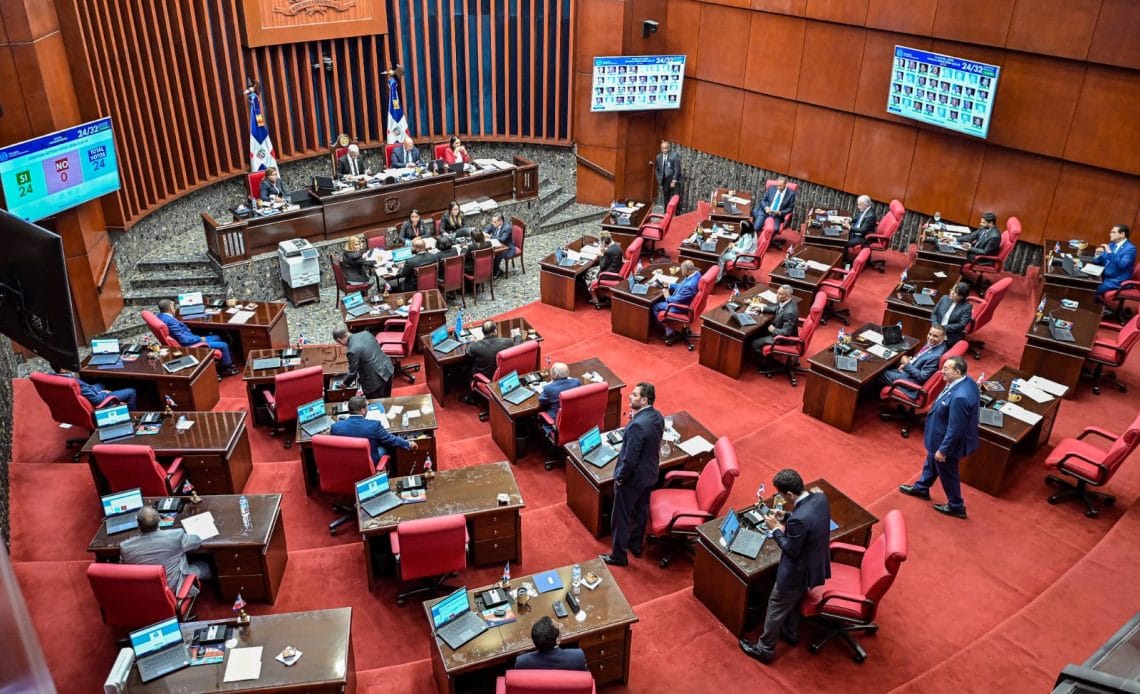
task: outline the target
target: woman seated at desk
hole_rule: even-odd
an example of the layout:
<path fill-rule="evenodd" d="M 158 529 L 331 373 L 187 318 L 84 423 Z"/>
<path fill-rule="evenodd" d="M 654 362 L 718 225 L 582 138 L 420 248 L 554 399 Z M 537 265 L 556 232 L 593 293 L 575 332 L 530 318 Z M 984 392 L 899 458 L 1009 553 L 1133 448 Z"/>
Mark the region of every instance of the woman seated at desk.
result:
<path fill-rule="evenodd" d="M 725 267 L 728 262 L 735 259 L 739 255 L 748 255 L 755 254 L 757 247 L 757 233 L 750 224 L 741 224 L 740 229 L 740 234 L 737 240 L 720 255 L 718 262 L 719 271 L 717 278 L 718 283 L 724 279 Z"/>
<path fill-rule="evenodd" d="M 471 243 L 468 245 L 464 261 L 464 273 L 469 274 L 474 274 L 474 251 L 489 248 L 493 245 L 486 239 L 482 230 L 476 229 L 471 232 Z"/>
<path fill-rule="evenodd" d="M 470 236 L 471 230 L 466 224 L 458 202 L 453 200 L 450 204 L 448 212 L 444 215 L 441 221 L 441 229 L 442 233 L 452 235 L 458 237 Z"/>
<path fill-rule="evenodd" d="M 418 209 L 412 209 L 409 219 L 402 223 L 400 229 L 401 237 L 408 241 L 422 237 L 426 238 L 434 236 L 434 226 L 430 219 L 421 221 L 421 217 Z"/>
<path fill-rule="evenodd" d="M 449 165 L 461 162 L 468 165 L 472 160 L 465 147 L 458 136 L 452 136 L 449 141 L 449 146 L 443 151 L 443 159 Z"/>
<path fill-rule="evenodd" d="M 259 197 L 261 201 L 270 203 L 277 202 L 285 202 L 288 195 L 288 193 L 280 177 L 277 167 L 268 167 L 260 184 Z"/>
<path fill-rule="evenodd" d="M 370 283 L 376 263 L 364 258 L 365 242 L 358 235 L 347 238 L 341 264 L 346 282 L 357 284 L 362 283 Z"/>

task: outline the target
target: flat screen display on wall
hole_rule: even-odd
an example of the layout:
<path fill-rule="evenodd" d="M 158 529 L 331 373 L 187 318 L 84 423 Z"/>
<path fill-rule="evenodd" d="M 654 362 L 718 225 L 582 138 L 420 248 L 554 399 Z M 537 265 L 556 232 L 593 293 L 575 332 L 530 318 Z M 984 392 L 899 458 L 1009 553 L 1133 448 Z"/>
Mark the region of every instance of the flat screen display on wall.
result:
<path fill-rule="evenodd" d="M 666 56 L 619 56 L 594 58 L 591 103 L 591 112 L 658 110 L 679 109 L 681 101 L 686 55 L 670 55 Z"/>
<path fill-rule="evenodd" d="M 896 45 L 887 108 L 889 113 L 980 138 L 987 138 L 1000 71 L 998 66 Z"/>

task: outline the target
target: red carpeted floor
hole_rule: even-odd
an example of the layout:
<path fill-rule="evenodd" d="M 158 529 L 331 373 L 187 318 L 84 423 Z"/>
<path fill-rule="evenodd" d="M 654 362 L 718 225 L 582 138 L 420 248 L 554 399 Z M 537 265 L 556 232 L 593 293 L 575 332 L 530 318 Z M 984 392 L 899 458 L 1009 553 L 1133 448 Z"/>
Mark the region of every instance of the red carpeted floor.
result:
<path fill-rule="evenodd" d="M 764 667 L 740 654 L 735 640 L 692 595 L 692 563 L 682 559 L 662 571 L 651 548 L 647 559 L 613 571 L 637 612 L 629 690 L 640 692 L 718 692 L 748 684 L 781 691 L 1036 692 L 1047 690 L 1064 664 L 1082 661 L 1136 611 L 1135 587 L 1140 581 L 1140 464 L 1127 463 L 1109 486 L 1120 502 L 1095 520 L 1086 519 L 1075 505 L 1048 506 L 1041 463 L 1051 446 L 1091 424 L 1118 431 L 1135 417 L 1136 398 L 1108 388 L 1097 398 L 1084 386 L 1075 399 L 1063 402 L 1050 444 L 1015 465 L 999 498 L 966 489 L 969 522 L 939 516 L 926 503 L 897 494 L 896 485 L 913 480 L 922 462 L 921 435 L 902 440 L 895 425 L 879 422 L 875 403 L 862 404 L 852 436 L 801 414 L 802 389 L 751 373 L 736 381 L 699 366 L 696 354 L 656 340 L 646 346 L 611 334 L 608 314 L 585 305 L 573 314 L 536 303 L 516 309 L 544 335 L 543 353 L 563 362 L 597 355 L 628 384 L 653 380 L 662 412 L 687 409 L 714 431 L 734 440 L 743 468 L 730 502 L 744 506 L 781 466 L 795 466 L 806 478 L 825 477 L 880 516 L 893 508 L 901 509 L 909 526 L 910 556 L 880 611 L 878 636 L 861 638 L 871 657 L 857 666 L 840 643 L 818 655 L 782 646 L 776 665 Z M 99 506 L 86 466 L 72 464 L 62 445 L 70 432 L 57 428 L 28 382 L 16 382 L 15 441 L 11 478 L 12 559 L 59 691 L 93 691 L 102 681 L 115 653 L 84 576 L 87 543 L 99 524 Z M 255 614 L 349 605 L 354 608 L 353 646 L 362 691 L 431 692 L 428 630 L 419 611 L 394 607 L 395 583 L 368 594 L 360 545 L 350 533 L 331 539 L 324 528 L 333 515 L 322 499 L 306 497 L 296 454 L 259 427 L 250 432 L 255 465 L 247 493 L 282 493 L 290 560 L 276 605 L 252 605 Z M 564 471 L 544 471 L 540 445 L 514 468 L 526 503 L 523 519 L 525 572 L 534 572 L 593 556 L 608 548 L 588 535 L 565 504 Z M 501 455 L 472 408 L 451 397 L 439 408 L 439 467 L 457 467 L 501 460 Z M 988 347 L 981 361 L 969 360 L 972 374 L 1019 362 L 1035 278 L 1019 278 L 984 335 Z M 883 300 L 901 269 L 902 256 L 895 254 L 885 274 L 866 272 L 849 303 L 857 322 L 881 319 Z M 225 380 L 218 409 L 244 409 L 246 399 L 239 378 Z M 499 568 L 470 569 L 463 578 L 472 586 L 491 581 Z M 229 608 L 206 597 L 199 609 L 203 617 L 226 615 Z M 696 221 L 688 214 L 670 236 L 674 245 Z M 820 349 L 835 336 L 830 324 L 815 335 Z M 1123 381 L 1140 387 L 1136 366 L 1122 372 Z M 420 383 L 395 392 L 424 392 Z M 75 633 L 85 634 L 83 648 L 76 648 Z M 62 514 L 56 501 L 71 500 Z M 764 269 L 779 260 L 773 252 Z"/>

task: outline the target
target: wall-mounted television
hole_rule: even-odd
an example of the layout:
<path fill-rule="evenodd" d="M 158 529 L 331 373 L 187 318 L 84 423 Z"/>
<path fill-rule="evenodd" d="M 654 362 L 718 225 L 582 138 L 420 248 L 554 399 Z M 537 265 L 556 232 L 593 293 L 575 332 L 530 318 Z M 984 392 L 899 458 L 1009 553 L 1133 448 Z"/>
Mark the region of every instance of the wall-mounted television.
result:
<path fill-rule="evenodd" d="M 984 139 L 988 134 L 1000 70 L 998 66 L 902 46 L 896 46 L 887 106 L 888 113 Z"/>
<path fill-rule="evenodd" d="M 120 179 L 110 117 L 108 117 L 0 148 L 0 187 L 3 193 L 5 208 L 14 215 L 28 221 L 37 221 L 120 189 Z"/>
<path fill-rule="evenodd" d="M 626 56 L 594 57 L 591 97 L 591 112 L 659 110 L 680 109 L 686 55 L 664 55 L 660 56 Z"/>

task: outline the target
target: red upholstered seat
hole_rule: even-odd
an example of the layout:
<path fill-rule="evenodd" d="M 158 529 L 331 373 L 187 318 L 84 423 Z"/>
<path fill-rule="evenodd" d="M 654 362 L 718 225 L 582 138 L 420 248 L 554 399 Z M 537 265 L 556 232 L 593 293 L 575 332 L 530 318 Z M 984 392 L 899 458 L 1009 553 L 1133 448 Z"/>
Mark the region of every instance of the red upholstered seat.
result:
<path fill-rule="evenodd" d="M 540 354 L 540 343 L 535 340 L 529 340 L 505 349 L 496 354 L 496 370 L 491 378 L 478 374 L 474 374 L 471 384 L 471 390 L 489 402 L 491 397 L 490 384 L 494 382 L 513 371 L 517 371 L 521 375 L 532 372 L 538 369 Z M 485 412 L 480 414 L 480 419 L 484 421 L 487 417 Z"/>
<path fill-rule="evenodd" d="M 384 150 L 385 168 L 392 168 L 392 154 L 396 148 L 402 146 L 402 143 L 392 143 L 384 145 Z"/>
<path fill-rule="evenodd" d="M 176 596 L 171 590 L 167 582 L 165 567 L 161 565 L 133 565 L 114 563 L 92 563 L 87 570 L 87 577 L 105 624 L 125 630 L 132 630 L 174 617 L 183 620 L 189 617 L 194 601 L 193 590 L 197 583 L 197 577 L 193 575 L 184 576 Z"/>
<path fill-rule="evenodd" d="M 859 253 L 849 271 L 839 268 L 831 269 L 828 278 L 823 280 L 819 286 L 819 291 L 827 296 L 828 303 L 820 320 L 820 324 L 825 324 L 830 317 L 838 318 L 846 325 L 850 324 L 850 309 L 836 307 L 847 299 L 853 290 L 856 282 L 868 263 L 872 252 L 870 248 L 864 247 Z"/>
<path fill-rule="evenodd" d="M 365 292 L 369 290 L 371 286 L 371 282 L 349 282 L 345 276 L 340 256 L 332 256 L 330 259 L 330 265 L 333 271 L 335 285 L 337 289 L 337 299 L 339 303 L 341 294 L 351 294 L 357 292 Z"/>
<path fill-rule="evenodd" d="M 1051 505 L 1066 499 L 1075 498 L 1086 504 L 1086 517 L 1095 517 L 1100 513 L 1093 501 L 1100 500 L 1106 507 L 1115 504 L 1115 496 L 1088 490 L 1089 486 L 1099 487 L 1105 485 L 1140 443 L 1140 414 L 1135 419 L 1125 431 L 1119 434 L 1097 427 L 1087 427 L 1077 437 L 1063 440 L 1050 454 L 1045 462 L 1045 467 L 1075 480 L 1071 482 L 1055 475 L 1048 476 L 1046 482 L 1063 490 L 1047 498 Z M 1086 436 L 1095 435 L 1109 442 L 1107 448 L 1096 446 L 1084 440 Z"/>
<path fill-rule="evenodd" d="M 462 305 L 465 309 L 465 298 L 463 268 L 463 258 L 459 256 L 451 256 L 440 260 L 441 273 L 437 281 L 437 288 L 443 293 L 446 299 L 448 294 L 459 291 Z"/>
<path fill-rule="evenodd" d="M 510 221 L 512 226 L 512 239 L 516 249 L 516 254 L 506 260 L 505 270 L 509 273 L 510 268 L 514 267 L 514 263 L 517 261 L 522 273 L 525 274 L 524 250 L 525 241 L 526 237 L 525 232 L 525 223 L 520 219 L 516 217 L 512 217 Z"/>
<path fill-rule="evenodd" d="M 667 236 L 673 222 L 680 199 L 679 195 L 673 195 L 668 201 L 664 214 L 651 213 L 646 218 L 639 230 L 639 237 L 644 240 L 642 250 L 652 257 L 659 252 L 664 255 L 668 255 L 662 249 L 658 249 L 657 244 Z"/>
<path fill-rule="evenodd" d="M 485 285 L 489 287 L 492 300 L 495 299 L 493 269 L 495 248 L 486 248 L 472 251 L 473 264 L 472 273 L 463 272 L 466 283 L 472 284 L 473 295 L 476 305 L 478 301 L 478 290 L 480 286 Z"/>
<path fill-rule="evenodd" d="M 993 256 L 977 256 L 963 265 L 963 273 L 976 275 L 979 286 L 982 282 L 985 275 L 1003 272 L 1004 263 L 1015 246 L 1022 231 L 1021 223 L 1017 217 L 1010 217 L 1007 221 L 1006 229 L 1002 234 L 998 254 Z"/>
<path fill-rule="evenodd" d="M 421 365 L 408 362 L 414 353 L 415 344 L 423 303 L 423 292 L 416 292 L 408 303 L 408 318 L 388 321 L 385 325 L 385 330 L 376 334 L 376 340 L 382 349 L 395 363 L 397 372 L 410 382 L 415 382 L 414 372 L 419 371 Z M 435 287 L 435 279 L 430 282 L 431 287 Z M 432 265 L 433 275 L 437 265 Z"/>
<path fill-rule="evenodd" d="M 994 314 L 1013 282 L 1013 277 L 1005 277 L 991 285 L 982 297 L 971 296 L 966 298 L 973 304 L 971 321 L 966 328 L 967 339 L 972 338 L 974 333 L 986 325 L 991 321 Z M 969 344 L 974 357 L 979 359 L 985 344 L 983 340 L 970 339 Z"/>
<path fill-rule="evenodd" d="M 689 351 L 693 351 L 695 347 L 695 340 L 699 338 L 699 334 L 694 333 L 695 329 L 700 323 L 700 316 L 704 313 L 708 298 L 716 284 L 719 268 L 714 265 L 705 270 L 699 281 L 697 293 L 688 305 L 669 302 L 664 309 L 657 313 L 657 320 L 663 325 L 678 331 L 680 336 L 684 340 Z M 667 339 L 667 344 L 672 344 L 674 339 Z"/>
<path fill-rule="evenodd" d="M 141 488 L 143 496 L 152 497 L 162 497 L 183 493 L 184 472 L 181 467 L 183 458 L 178 457 L 165 467 L 158 463 L 154 451 L 150 446 L 121 444 L 97 444 L 92 449 L 92 456 L 99 471 L 106 481 L 109 492 L 113 493 L 132 489 L 136 487 Z"/>
<path fill-rule="evenodd" d="M 266 171 L 263 170 L 247 174 L 247 183 L 250 196 L 254 198 L 260 198 L 260 186 L 266 175 Z"/>
<path fill-rule="evenodd" d="M 894 400 L 904 408 L 901 417 L 904 422 L 899 433 L 905 438 L 909 436 L 910 430 L 928 411 L 928 406 L 934 402 L 945 386 L 945 381 L 940 368 L 950 357 L 964 355 L 969 345 L 963 339 L 945 351 L 939 361 L 939 368 L 922 384 L 903 379 L 881 388 L 879 397 L 883 400 Z M 885 420 L 899 418 L 892 413 L 884 412 L 879 416 Z"/>
<path fill-rule="evenodd" d="M 48 406 L 53 421 L 78 427 L 86 434 L 83 438 L 68 439 L 65 445 L 69 448 L 82 446 L 94 430 L 94 411 L 96 407 L 82 395 L 78 380 L 69 377 L 43 373 L 33 372 L 28 376 L 42 401 Z M 118 399 L 109 395 L 99 403 L 98 409 L 119 403 Z M 74 456 L 78 459 L 79 451 Z"/>
<path fill-rule="evenodd" d="M 864 247 L 873 251 L 884 251 L 890 248 L 891 241 L 894 235 L 900 227 L 906 212 L 905 208 L 899 200 L 895 199 L 890 202 L 888 211 L 879 222 L 875 231 L 866 236 Z M 885 259 L 871 259 L 868 264 L 880 272 L 885 272 Z"/>
<path fill-rule="evenodd" d="M 741 284 L 746 288 L 755 284 L 755 280 L 751 273 L 755 272 L 760 270 L 761 263 L 776 233 L 776 224 L 773 218 L 766 218 L 762 228 L 759 232 L 756 249 L 753 254 L 740 254 L 725 263 L 725 274 L 739 276 Z"/>
<path fill-rule="evenodd" d="M 559 393 L 560 404 L 556 420 L 547 412 L 540 413 L 540 418 L 549 425 L 548 440 L 553 446 L 560 447 L 575 440 L 595 426 L 601 429 L 605 428 L 605 414 L 608 402 L 609 387 L 606 382 L 585 384 Z M 547 470 L 551 470 L 555 461 L 548 460 L 545 464 Z"/>
<path fill-rule="evenodd" d="M 434 159 L 445 159 L 444 155 L 448 148 L 450 144 L 445 142 L 434 145 L 433 151 L 434 155 Z"/>
<path fill-rule="evenodd" d="M 1105 321 L 1100 324 L 1101 330 L 1116 334 L 1115 338 L 1102 334 L 1094 341 L 1091 351 L 1085 358 L 1093 367 L 1092 378 L 1093 382 L 1092 391 L 1099 396 L 1101 390 L 1100 385 L 1102 378 L 1114 378 L 1113 374 L 1104 374 L 1105 367 L 1121 367 L 1132 350 L 1140 339 L 1140 314 L 1137 314 L 1122 327 Z M 1126 392 L 1126 386 L 1118 381 L 1113 381 L 1120 392 Z"/>
<path fill-rule="evenodd" d="M 390 456 L 382 456 L 377 466 L 373 466 L 369 439 L 323 434 L 312 436 L 312 452 L 319 478 L 319 487 L 322 493 L 334 498 L 333 509 L 343 514 L 328 525 L 330 535 L 334 535 L 340 526 L 356 518 L 354 503 L 357 483 L 375 474 L 378 469 L 387 469 Z"/>
<path fill-rule="evenodd" d="M 593 287 L 598 294 L 609 293 L 604 290 L 622 283 L 627 282 L 635 267 L 640 257 L 643 241 L 640 237 L 634 239 L 626 249 L 623 256 L 623 263 L 618 273 L 607 272 L 599 273 Z"/>
<path fill-rule="evenodd" d="M 524 669 L 520 670 L 510 670 L 496 680 L 496 694 L 595 694 L 595 685 L 593 676 L 589 671 Z"/>
<path fill-rule="evenodd" d="M 395 532 L 389 534 L 391 549 L 396 558 L 400 579 L 405 582 L 426 579 L 420 586 L 397 595 L 397 604 L 403 606 L 410 595 L 426 592 L 433 593 L 454 589 L 442 583 L 452 573 L 466 568 L 466 553 L 468 537 L 465 517 L 462 513 L 428 518 L 401 521 Z"/>
<path fill-rule="evenodd" d="M 155 337 L 159 344 L 176 349 L 181 349 L 185 346 L 179 344 L 170 334 L 166 324 L 161 321 L 155 314 L 147 310 L 143 310 L 139 313 Z M 222 356 L 220 350 L 213 350 L 213 356 L 214 360 L 221 360 Z M 203 341 L 187 346 L 194 347 L 208 347 L 207 343 Z"/>
<path fill-rule="evenodd" d="M 669 471 L 665 476 L 666 487 L 652 492 L 650 496 L 649 514 L 650 542 L 669 542 L 674 548 L 678 546 L 687 549 L 695 537 L 695 527 L 717 516 L 728 497 L 739 471 L 735 449 L 730 440 L 722 435 L 714 445 L 714 458 L 707 463 L 700 473 L 688 471 Z M 660 561 L 662 568 L 669 565 L 674 552 L 668 549 Z M 692 488 L 667 488 L 671 484 L 693 484 Z"/>
<path fill-rule="evenodd" d="M 793 336 L 775 336 L 774 344 L 766 345 L 761 349 L 761 355 L 765 357 L 783 357 L 783 370 L 788 374 L 793 387 L 798 384 L 797 373 L 802 371 L 798 364 L 800 359 L 804 356 L 813 336 L 815 330 L 820 322 L 822 314 L 828 301 L 827 295 L 821 291 L 815 295 L 812 306 L 807 317 L 799 323 L 797 335 Z M 774 371 L 768 371 L 764 373 L 769 379 L 774 376 Z"/>
<path fill-rule="evenodd" d="M 274 436 L 283 431 L 287 434 L 283 439 L 285 448 L 290 448 L 294 438 L 288 426 L 297 421 L 297 407 L 324 397 L 324 379 L 322 366 L 313 366 L 274 375 L 274 389 L 261 391 L 271 419 L 271 435 Z"/>
<path fill-rule="evenodd" d="M 1119 288 L 1105 292 L 1102 298 L 1105 305 L 1112 308 L 1113 314 L 1120 323 L 1124 323 L 1124 310 L 1126 302 L 1140 302 L 1140 264 L 1136 264 L 1135 268 L 1131 279 L 1123 282 Z"/>

